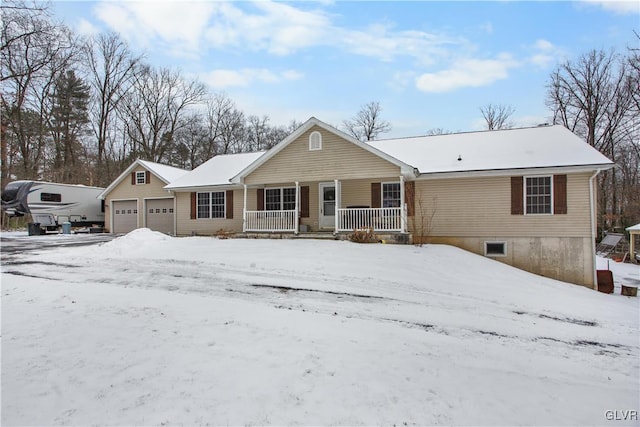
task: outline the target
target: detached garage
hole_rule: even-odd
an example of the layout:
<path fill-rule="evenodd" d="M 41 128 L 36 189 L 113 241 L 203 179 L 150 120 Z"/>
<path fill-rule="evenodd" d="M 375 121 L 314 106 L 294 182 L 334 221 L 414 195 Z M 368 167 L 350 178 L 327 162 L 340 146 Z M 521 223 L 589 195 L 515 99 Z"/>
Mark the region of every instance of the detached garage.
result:
<path fill-rule="evenodd" d="M 163 187 L 187 173 L 185 170 L 138 159 L 130 166 L 110 185 L 97 197 L 105 200 L 105 229 L 113 233 L 127 233 L 137 228 L 145 227 L 157 231 L 169 234 L 175 234 L 175 200 L 172 194 L 163 188 Z"/>

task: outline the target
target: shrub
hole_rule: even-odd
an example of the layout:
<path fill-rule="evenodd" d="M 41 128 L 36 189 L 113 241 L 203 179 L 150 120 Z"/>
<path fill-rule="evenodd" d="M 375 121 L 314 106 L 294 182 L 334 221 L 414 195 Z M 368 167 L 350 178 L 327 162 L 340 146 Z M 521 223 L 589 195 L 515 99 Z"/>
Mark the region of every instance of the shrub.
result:
<path fill-rule="evenodd" d="M 349 240 L 356 243 L 377 243 L 380 241 L 374 231 L 372 227 L 363 227 L 365 228 L 355 229 L 353 233 L 348 236 Z"/>
<path fill-rule="evenodd" d="M 233 236 L 235 233 L 229 230 L 223 229 L 225 228 L 220 228 L 213 234 L 219 239 L 226 239 Z"/>

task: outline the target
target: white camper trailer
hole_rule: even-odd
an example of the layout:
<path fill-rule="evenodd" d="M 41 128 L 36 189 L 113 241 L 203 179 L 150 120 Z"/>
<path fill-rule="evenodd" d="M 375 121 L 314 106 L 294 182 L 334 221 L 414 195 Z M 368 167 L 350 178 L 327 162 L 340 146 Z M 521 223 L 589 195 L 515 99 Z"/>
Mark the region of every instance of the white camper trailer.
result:
<path fill-rule="evenodd" d="M 104 225 L 104 202 L 96 197 L 105 189 L 99 187 L 32 181 L 15 181 L 8 184 L 1 193 L 1 208 L 10 216 L 18 216 L 31 215 L 34 219 L 43 215 L 54 215 L 58 225 L 68 221 L 74 226 L 81 226 Z"/>

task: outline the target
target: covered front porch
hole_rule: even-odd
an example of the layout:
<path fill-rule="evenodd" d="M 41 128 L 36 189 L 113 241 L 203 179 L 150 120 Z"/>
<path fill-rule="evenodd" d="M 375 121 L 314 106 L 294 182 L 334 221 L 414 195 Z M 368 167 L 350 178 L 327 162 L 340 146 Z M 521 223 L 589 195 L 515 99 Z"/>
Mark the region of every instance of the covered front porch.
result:
<path fill-rule="evenodd" d="M 408 183 L 401 177 L 382 180 L 338 180 L 319 182 L 296 182 L 279 185 L 244 185 L 243 224 L 243 233 L 288 233 L 297 234 L 302 232 L 345 233 L 364 228 L 371 228 L 377 233 L 407 233 L 407 216 L 406 189 Z M 255 193 L 255 205 L 252 199 Z"/>

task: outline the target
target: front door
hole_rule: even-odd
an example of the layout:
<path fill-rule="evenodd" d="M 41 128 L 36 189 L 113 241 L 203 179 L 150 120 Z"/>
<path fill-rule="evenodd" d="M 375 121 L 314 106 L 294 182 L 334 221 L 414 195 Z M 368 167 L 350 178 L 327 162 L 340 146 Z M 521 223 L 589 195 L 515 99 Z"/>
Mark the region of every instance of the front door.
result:
<path fill-rule="evenodd" d="M 335 185 L 334 183 L 320 183 L 319 186 L 319 228 L 324 229 L 334 229 L 335 227 L 336 194 Z"/>

